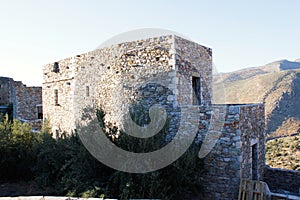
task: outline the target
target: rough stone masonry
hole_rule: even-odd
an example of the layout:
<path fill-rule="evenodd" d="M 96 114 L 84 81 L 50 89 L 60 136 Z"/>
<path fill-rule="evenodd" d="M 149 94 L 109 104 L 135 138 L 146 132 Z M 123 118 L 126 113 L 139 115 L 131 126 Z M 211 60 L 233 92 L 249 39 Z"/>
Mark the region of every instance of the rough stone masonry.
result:
<path fill-rule="evenodd" d="M 13 118 L 22 121 L 20 122 L 25 122 L 29 123 L 32 127 L 35 132 L 41 129 L 42 121 L 43 117 L 42 108 L 42 87 L 29 87 L 24 84 L 20 81 L 15 81 L 11 78 L 5 77 L 0 77 L 0 111 L 4 113 L 12 106 Z"/>
<path fill-rule="evenodd" d="M 101 107 L 106 113 L 105 122 L 113 124 L 118 127 L 122 127 L 124 120 L 124 115 L 138 103 L 142 103 L 145 109 L 156 103 L 160 103 L 166 110 L 170 119 L 169 131 L 171 136 L 177 132 L 179 122 L 184 119 L 178 115 L 182 109 L 200 110 L 197 116 L 192 115 L 185 117 L 186 125 L 197 126 L 198 132 L 196 141 L 201 142 L 207 137 L 209 129 L 219 129 L 220 137 L 211 152 L 204 158 L 206 173 L 199 179 L 204 187 L 205 199 L 237 199 L 240 180 L 242 178 L 261 180 L 264 166 L 265 154 L 264 106 L 259 104 L 243 105 L 211 105 L 212 95 L 212 49 L 203 46 L 175 35 L 163 36 L 121 43 L 89 52 L 46 65 L 43 70 L 43 107 L 44 117 L 49 121 L 54 133 L 58 135 L 63 132 L 70 134 L 76 127 L 77 114 L 86 107 Z M 211 117 L 219 119 L 212 122 Z M 187 128 L 186 134 L 190 134 Z"/>

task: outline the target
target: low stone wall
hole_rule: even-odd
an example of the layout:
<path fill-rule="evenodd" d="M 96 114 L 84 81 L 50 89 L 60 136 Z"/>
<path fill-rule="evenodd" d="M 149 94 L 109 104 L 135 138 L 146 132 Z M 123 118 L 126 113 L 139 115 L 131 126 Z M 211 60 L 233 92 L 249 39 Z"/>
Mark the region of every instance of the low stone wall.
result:
<path fill-rule="evenodd" d="M 300 171 L 273 168 L 266 166 L 264 172 L 264 180 L 268 185 L 272 193 L 273 192 L 282 192 L 282 190 L 284 190 L 299 194 L 300 182 Z"/>

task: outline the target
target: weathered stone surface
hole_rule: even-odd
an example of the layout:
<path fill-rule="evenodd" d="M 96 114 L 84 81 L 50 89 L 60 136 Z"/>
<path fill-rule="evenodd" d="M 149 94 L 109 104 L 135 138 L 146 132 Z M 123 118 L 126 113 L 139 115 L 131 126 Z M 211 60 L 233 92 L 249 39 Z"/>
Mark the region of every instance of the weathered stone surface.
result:
<path fill-rule="evenodd" d="M 44 67 L 43 100 L 45 118 L 49 119 L 52 127 L 53 131 L 70 133 L 75 127 L 75 119 L 72 115 L 73 111 L 89 105 L 95 105 L 103 108 L 106 113 L 106 121 L 115 123 L 117 126 L 121 126 L 124 114 L 129 111 L 129 106 L 140 99 L 152 96 L 154 91 L 161 96 L 154 101 L 165 104 L 170 104 L 170 112 L 174 108 L 185 105 L 191 105 L 194 92 L 192 86 L 192 76 L 200 77 L 201 94 L 200 92 L 201 105 L 209 105 L 211 102 L 211 90 L 212 68 L 211 49 L 205 47 L 174 35 L 168 35 L 149 39 L 127 42 L 96 50 L 57 62 L 59 67 L 59 71 L 52 70 L 56 64 L 52 63 Z M 146 86 L 152 83 L 159 84 L 154 90 Z M 58 93 L 58 105 L 55 105 L 55 89 Z M 172 91 L 167 95 L 162 86 L 166 87 Z M 74 100 L 77 102 L 84 102 L 83 104 L 75 107 Z M 86 95 L 86 87 L 89 87 L 89 96 Z M 175 128 L 176 124 L 171 124 L 171 128 Z"/>
<path fill-rule="evenodd" d="M 28 87 L 20 81 L 14 81 L 13 79 L 4 77 L 0 77 L 0 106 L 6 106 L 12 103 L 13 107 L 13 117 L 23 122 L 28 122 L 35 130 L 39 130 L 41 127 L 42 117 L 39 119 L 37 106 L 42 106 L 42 87 Z"/>
<path fill-rule="evenodd" d="M 13 102 L 13 92 L 14 80 L 12 78 L 4 77 L 0 77 L 0 106 L 6 106 L 11 103 Z"/>

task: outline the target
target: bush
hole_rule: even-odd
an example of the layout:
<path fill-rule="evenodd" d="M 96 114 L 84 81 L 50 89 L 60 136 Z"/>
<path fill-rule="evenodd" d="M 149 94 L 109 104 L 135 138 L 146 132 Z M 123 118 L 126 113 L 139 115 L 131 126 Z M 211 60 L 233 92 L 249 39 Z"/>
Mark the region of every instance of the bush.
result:
<path fill-rule="evenodd" d="M 46 123 L 40 133 L 32 133 L 29 125 L 25 123 L 22 124 L 16 120 L 10 122 L 7 115 L 5 120 L 0 123 L 0 180 L 10 181 L 29 180 L 35 180 L 46 192 L 40 195 L 65 195 L 87 197 L 100 197 L 125 199 L 134 198 L 151 198 L 174 199 L 179 197 L 182 199 L 188 199 L 197 194 L 200 187 L 198 180 L 201 171 L 202 161 L 198 159 L 197 155 L 199 148 L 194 144 L 182 157 L 172 164 L 165 168 L 157 171 L 143 174 L 134 174 L 117 171 L 110 168 L 97 161 L 86 149 L 81 142 L 76 132 L 67 137 L 59 137 L 54 139 L 50 132 L 50 127 Z M 164 144 L 166 134 L 169 134 L 167 125 L 156 138 L 150 138 L 144 141 L 140 141 L 121 133 L 120 137 L 114 140 L 117 145 L 135 151 L 149 151 L 153 147 L 158 148 Z M 100 124 L 108 136 L 117 135 L 117 128 L 111 125 L 106 125 L 103 120 L 106 113 L 100 110 L 98 114 Z"/>
<path fill-rule="evenodd" d="M 180 199 L 189 199 L 198 194 L 201 188 L 198 178 L 200 177 L 203 167 L 203 162 L 198 158 L 199 146 L 200 145 L 194 144 L 179 159 L 172 164 L 160 170 L 143 174 L 138 174 L 115 171 L 110 178 L 107 187 L 106 196 L 113 198 L 127 199 L 134 198 L 150 198 L 173 199 L 180 197 Z M 104 131 L 111 140 L 112 142 L 126 150 L 136 152 L 148 152 L 157 149 L 166 144 L 166 137 L 168 133 L 169 123 L 168 121 L 163 129 L 153 137 L 145 139 L 136 138 L 120 132 L 119 137 L 115 137 L 119 129 L 111 124 L 104 124 L 105 113 L 101 109 L 98 112 L 98 119 Z M 144 113 L 139 116 L 132 116 L 137 119 L 138 119 L 140 124 L 144 123 L 143 119 Z"/>
<path fill-rule="evenodd" d="M 36 142 L 37 142 L 36 137 L 31 131 L 31 127 L 26 123 L 21 124 L 18 120 L 13 120 L 13 122 L 10 121 L 7 114 L 4 119 L 0 124 L 0 180 L 27 180 L 32 179 L 33 176 L 31 168 L 33 163 L 34 163 L 35 157 L 32 150 Z"/>
<path fill-rule="evenodd" d="M 38 184 L 44 187 L 51 187 L 56 191 L 55 195 L 62 195 L 71 194 L 74 196 L 87 195 L 86 191 L 91 191 L 91 188 L 101 188 L 105 184 L 108 179 L 111 169 L 105 166 L 94 158 L 89 153 L 82 144 L 77 134 L 75 133 L 68 137 L 64 138 L 60 137 L 56 139 L 53 139 L 50 134 L 45 133 L 42 137 L 42 141 L 35 149 L 37 160 L 34 170 Z M 96 191 L 100 193 L 100 190 L 96 190 L 91 194 L 96 194 Z"/>

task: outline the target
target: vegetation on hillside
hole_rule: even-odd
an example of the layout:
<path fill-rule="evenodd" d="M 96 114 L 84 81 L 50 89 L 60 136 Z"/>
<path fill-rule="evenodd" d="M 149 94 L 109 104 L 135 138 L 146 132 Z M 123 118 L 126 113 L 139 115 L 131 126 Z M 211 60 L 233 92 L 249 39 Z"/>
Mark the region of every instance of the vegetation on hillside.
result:
<path fill-rule="evenodd" d="M 293 170 L 300 170 L 300 135 L 295 135 L 297 136 L 293 136 L 280 138 L 270 140 L 267 142 L 266 151 L 266 164 L 272 167 L 277 168 L 281 168 Z"/>

